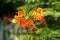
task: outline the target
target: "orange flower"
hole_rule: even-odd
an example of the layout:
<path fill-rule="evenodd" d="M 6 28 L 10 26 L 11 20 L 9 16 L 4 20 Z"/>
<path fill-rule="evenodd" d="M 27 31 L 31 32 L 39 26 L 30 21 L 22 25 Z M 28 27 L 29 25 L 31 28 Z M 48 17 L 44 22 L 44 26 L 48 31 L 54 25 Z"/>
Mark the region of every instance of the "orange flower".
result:
<path fill-rule="evenodd" d="M 34 27 L 33 22 L 32 20 L 21 20 L 19 25 L 21 25 L 19 26 L 23 29 L 24 29 L 26 25 L 29 29 L 33 30 Z"/>
<path fill-rule="evenodd" d="M 36 9 L 36 12 L 40 14 L 42 13 L 42 9 L 41 8 L 37 8 L 39 9 Z"/>
<path fill-rule="evenodd" d="M 25 26 L 24 22 L 20 22 L 22 23 L 19 23 L 20 28 L 23 29 L 25 28 Z"/>
<path fill-rule="evenodd" d="M 21 20 L 19 24 L 20 28 L 23 29 L 25 28 L 26 24 L 27 21 L 25 20 Z"/>
<path fill-rule="evenodd" d="M 31 30 L 33 29 L 34 25 L 32 24 L 34 24 L 32 20 L 28 20 L 28 24 L 27 24 Z"/>
<path fill-rule="evenodd" d="M 40 21 L 39 19 L 40 23 L 42 23 L 44 22 L 44 16 L 40 17 Z"/>
<path fill-rule="evenodd" d="M 23 20 L 23 18 L 18 16 L 15 17 L 15 18 L 17 22 L 21 22 L 19 21 Z"/>
<path fill-rule="evenodd" d="M 25 11 L 22 11 L 18 10 L 18 12 L 17 12 L 19 17 L 24 17 L 26 15 Z"/>
<path fill-rule="evenodd" d="M 40 23 L 44 23 L 44 24 L 47 30 L 48 28 L 48 27 L 44 18 L 45 14 L 46 16 L 47 11 L 46 9 L 46 13 L 43 13 L 41 8 L 37 8 L 34 13 L 34 20 L 38 20 Z"/>
<path fill-rule="evenodd" d="M 14 20 L 11 21 L 14 23 L 19 22 L 25 18 L 22 18 L 26 15 L 25 11 L 20 11 L 19 9 L 17 13 L 19 14 L 14 16 Z"/>
<path fill-rule="evenodd" d="M 44 21 L 44 13 L 43 13 L 41 8 L 37 8 L 35 12 L 34 13 L 34 19 L 37 20 L 39 20 L 42 24 Z"/>

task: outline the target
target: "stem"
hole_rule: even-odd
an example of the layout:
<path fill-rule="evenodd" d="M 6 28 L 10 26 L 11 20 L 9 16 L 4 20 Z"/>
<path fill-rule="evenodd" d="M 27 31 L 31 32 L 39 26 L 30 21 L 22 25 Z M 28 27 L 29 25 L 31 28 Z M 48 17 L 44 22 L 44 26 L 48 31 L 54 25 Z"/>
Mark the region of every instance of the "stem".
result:
<path fill-rule="evenodd" d="M 47 32 L 48 30 L 48 26 L 45 20 L 44 19 L 44 24 L 46 28 Z"/>

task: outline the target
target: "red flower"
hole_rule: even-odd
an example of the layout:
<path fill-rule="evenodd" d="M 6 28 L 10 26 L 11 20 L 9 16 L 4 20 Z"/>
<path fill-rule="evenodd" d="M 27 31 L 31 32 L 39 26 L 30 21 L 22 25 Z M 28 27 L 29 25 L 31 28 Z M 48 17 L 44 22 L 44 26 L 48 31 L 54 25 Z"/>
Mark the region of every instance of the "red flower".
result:
<path fill-rule="evenodd" d="M 40 17 L 40 21 L 39 19 L 40 23 L 42 23 L 44 22 L 44 16 Z"/>
<path fill-rule="evenodd" d="M 26 26 L 30 29 L 33 30 L 34 26 L 34 24 L 32 20 L 21 20 L 19 26 L 20 24 L 20 28 L 24 29 Z"/>
<path fill-rule="evenodd" d="M 23 29 L 25 28 L 25 24 L 22 22 L 23 23 L 19 23 L 20 28 Z"/>

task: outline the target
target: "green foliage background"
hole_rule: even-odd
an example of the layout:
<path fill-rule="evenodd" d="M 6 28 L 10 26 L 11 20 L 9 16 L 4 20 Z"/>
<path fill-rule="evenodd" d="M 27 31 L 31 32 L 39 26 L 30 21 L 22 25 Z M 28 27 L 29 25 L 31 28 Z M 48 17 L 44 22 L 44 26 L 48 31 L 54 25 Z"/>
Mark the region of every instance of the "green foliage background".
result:
<path fill-rule="evenodd" d="M 3 0 L 0 2 L 0 11 L 1 11 L 1 13 L 4 11 L 4 12 L 9 12 L 9 11 L 13 10 L 14 12 L 13 12 L 14 14 L 13 15 L 17 14 L 15 13 L 18 9 L 25 10 L 27 12 L 28 15 L 26 16 L 26 20 L 27 18 L 31 18 L 33 16 L 34 9 L 35 7 L 41 7 L 43 9 L 43 11 L 49 9 L 49 11 L 48 12 L 47 15 L 45 16 L 45 19 L 48 25 L 48 29 L 49 31 L 46 31 L 45 27 L 43 25 L 41 25 L 37 22 L 37 24 L 36 23 L 37 27 L 38 28 L 36 32 L 34 32 L 33 36 L 29 34 L 23 34 L 18 36 L 18 38 L 22 38 L 20 40 L 60 40 L 60 0 Z M 27 37 L 26 39 L 25 37 Z M 7 5 L 10 5 L 10 6 Z M 12 6 L 10 7 L 10 6 Z M 9 7 L 7 8 L 7 7 Z"/>

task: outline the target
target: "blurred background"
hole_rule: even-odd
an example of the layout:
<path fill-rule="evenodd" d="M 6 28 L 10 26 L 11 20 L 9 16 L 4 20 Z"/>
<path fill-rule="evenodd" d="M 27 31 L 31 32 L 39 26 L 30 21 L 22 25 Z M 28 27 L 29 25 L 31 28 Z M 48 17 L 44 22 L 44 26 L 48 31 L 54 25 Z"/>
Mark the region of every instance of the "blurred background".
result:
<path fill-rule="evenodd" d="M 60 40 L 60 0 L 0 0 L 0 40 Z M 25 10 L 28 15 L 28 17 L 29 19 L 31 15 L 32 16 L 33 11 L 34 13 L 34 8 L 36 7 L 39 7 L 43 9 L 43 11 L 47 10 L 48 8 L 49 10 L 46 16 L 45 15 L 45 20 L 48 26 L 48 30 L 50 31 L 47 32 L 43 24 L 41 26 L 38 21 L 35 25 L 37 26 L 37 29 L 38 27 L 37 31 L 34 32 L 32 36 L 30 34 L 26 33 L 27 34 L 22 34 L 21 30 L 22 32 L 22 30 L 17 27 L 18 26 L 17 22 L 16 24 L 12 23 L 7 20 L 9 16 L 10 17 L 14 18 L 14 15 L 16 15 L 17 10 L 21 9 L 19 10 Z M 25 29 L 24 28 L 24 30 L 25 30 Z M 27 37 L 27 38 L 26 39 L 26 37 Z"/>

